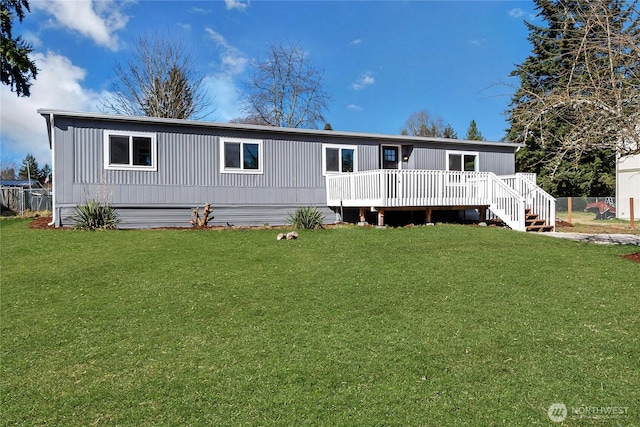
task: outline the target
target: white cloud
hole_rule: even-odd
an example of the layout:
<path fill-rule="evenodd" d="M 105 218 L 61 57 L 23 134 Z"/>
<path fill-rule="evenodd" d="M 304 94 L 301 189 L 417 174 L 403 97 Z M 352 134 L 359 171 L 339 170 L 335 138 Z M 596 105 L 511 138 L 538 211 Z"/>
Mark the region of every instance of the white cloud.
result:
<path fill-rule="evenodd" d="M 524 11 L 520 8 L 515 8 L 508 11 L 509 16 L 513 17 L 514 18 L 519 18 L 523 16 L 524 15 Z"/>
<path fill-rule="evenodd" d="M 206 78 L 204 82 L 208 93 L 214 94 L 215 111 L 212 117 L 207 117 L 207 119 L 224 122 L 241 117 L 242 115 L 240 99 L 240 92 L 232 76 L 223 74 L 216 74 Z"/>
<path fill-rule="evenodd" d="M 34 48 L 38 48 L 42 46 L 42 41 L 37 34 L 34 33 L 30 31 L 25 31 L 22 37 L 28 43 Z"/>
<path fill-rule="evenodd" d="M 363 40 L 361 39 L 356 39 L 352 41 L 348 44 L 351 46 L 354 46 L 359 45 L 363 43 Z"/>
<path fill-rule="evenodd" d="M 27 153 L 32 153 L 40 165 L 51 164 L 51 155 L 48 144 L 46 122 L 37 112 L 37 108 L 47 108 L 77 111 L 96 111 L 101 98 L 100 94 L 82 87 L 81 83 L 85 77 L 87 71 L 72 64 L 68 58 L 48 51 L 46 54 L 34 53 L 33 58 L 37 64 L 39 71 L 36 79 L 31 87 L 31 96 L 27 98 L 23 97 L 18 98 L 5 84 L 0 87 L 0 102 L 2 106 L 2 112 L 0 123 L 3 156 L 14 157 L 17 162 L 21 161 Z"/>
<path fill-rule="evenodd" d="M 42 10 L 54 16 L 58 24 L 64 27 L 77 32 L 91 39 L 98 45 L 116 51 L 119 46 L 119 39 L 115 33 L 126 26 L 129 17 L 123 13 L 121 9 L 126 2 L 116 2 L 112 0 L 96 0 L 78 1 L 56 0 L 43 0 L 31 2 L 32 8 Z"/>
<path fill-rule="evenodd" d="M 347 107 L 348 110 L 357 111 L 362 111 L 362 107 L 354 104 L 349 104 Z"/>
<path fill-rule="evenodd" d="M 222 35 L 210 28 L 205 28 L 205 31 L 210 38 L 215 41 L 220 51 L 220 57 L 223 67 L 223 73 L 233 75 L 239 74 L 243 72 L 248 62 L 248 60 L 240 50 L 230 45 Z"/>
<path fill-rule="evenodd" d="M 486 42 L 486 39 L 471 39 L 473 40 L 469 40 L 469 43 L 478 47 L 479 47 L 483 46 Z"/>
<path fill-rule="evenodd" d="M 241 116 L 240 103 L 240 92 L 236 78 L 245 71 L 248 60 L 241 51 L 227 42 L 223 35 L 210 28 L 205 28 L 206 33 L 216 44 L 218 48 L 221 66 L 219 71 L 213 75 L 207 77 L 206 82 L 209 93 L 215 94 L 215 103 L 217 108 L 215 114 L 217 116 L 216 120 L 228 121 L 237 118 Z"/>
<path fill-rule="evenodd" d="M 369 71 L 368 73 L 363 74 L 356 82 L 352 84 L 352 88 L 357 91 L 361 90 L 368 86 L 372 85 L 376 82 L 374 78 Z"/>
<path fill-rule="evenodd" d="M 225 3 L 228 10 L 235 9 L 241 10 L 245 10 L 248 6 L 249 4 L 249 0 L 245 3 L 239 0 L 225 0 Z"/>
<path fill-rule="evenodd" d="M 191 10 L 191 12 L 204 15 L 211 13 L 211 11 L 210 9 L 206 9 L 199 7 L 192 7 Z"/>

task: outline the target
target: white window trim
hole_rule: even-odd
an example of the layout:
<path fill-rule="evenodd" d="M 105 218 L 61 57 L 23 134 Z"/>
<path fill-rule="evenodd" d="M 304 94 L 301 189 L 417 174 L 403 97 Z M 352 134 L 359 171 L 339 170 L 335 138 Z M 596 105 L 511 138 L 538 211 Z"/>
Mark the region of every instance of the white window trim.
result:
<path fill-rule="evenodd" d="M 263 148 L 263 141 L 261 140 L 245 138 L 230 138 L 224 137 L 220 139 L 220 167 L 221 173 L 248 174 L 263 174 L 264 163 Z M 244 164 L 243 158 L 244 152 L 241 145 L 245 143 L 254 144 L 258 144 L 258 169 L 245 169 L 241 166 Z M 230 168 L 225 166 L 225 143 L 241 143 L 240 156 L 240 168 Z"/>
<path fill-rule="evenodd" d="M 467 155 L 473 155 L 476 157 L 475 166 L 475 172 L 478 172 L 480 170 L 479 165 L 479 158 L 480 160 L 479 152 L 463 151 L 451 150 L 447 150 L 446 153 L 446 170 L 449 171 L 449 157 L 451 154 L 462 155 L 462 156 Z M 462 164 L 464 165 L 464 160 Z"/>
<path fill-rule="evenodd" d="M 354 168 L 353 172 L 358 172 L 358 146 L 354 145 L 330 144 L 322 144 L 322 168 L 323 176 L 332 175 L 351 173 L 350 172 L 334 171 L 327 171 L 326 156 L 326 148 L 343 149 L 350 149 L 354 150 L 354 154 L 353 167 Z M 340 160 L 342 157 L 341 150 L 340 152 Z"/>
<path fill-rule="evenodd" d="M 157 171 L 157 137 L 156 133 L 146 132 L 124 131 L 108 130 L 103 130 L 103 146 L 104 168 L 110 170 L 123 170 L 146 171 Z M 130 154 L 132 154 L 132 137 L 143 137 L 151 139 L 151 166 L 128 164 L 130 165 L 118 164 L 110 164 L 110 145 L 109 136 L 129 136 L 129 146 Z M 134 158 L 130 155 L 130 162 Z"/>

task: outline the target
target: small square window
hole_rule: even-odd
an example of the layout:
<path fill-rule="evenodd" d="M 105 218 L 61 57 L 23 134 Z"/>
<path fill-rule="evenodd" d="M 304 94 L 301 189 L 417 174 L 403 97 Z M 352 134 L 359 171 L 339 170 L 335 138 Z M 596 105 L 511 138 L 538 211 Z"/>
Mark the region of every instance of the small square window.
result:
<path fill-rule="evenodd" d="M 262 141 L 248 140 L 232 138 L 224 138 L 221 142 L 222 149 L 221 152 L 222 173 L 235 173 L 262 174 Z"/>
<path fill-rule="evenodd" d="M 132 133 L 120 131 L 112 131 L 104 130 L 104 147 L 105 169 L 140 170 L 156 170 L 156 135 L 151 133 Z"/>
<path fill-rule="evenodd" d="M 448 171 L 464 171 L 469 172 L 478 171 L 478 153 L 468 152 L 458 152 L 451 151 L 447 152 L 448 160 Z"/>
<path fill-rule="evenodd" d="M 353 172 L 357 170 L 357 147 L 353 146 L 325 145 L 323 147 L 323 174 L 344 173 Z"/>

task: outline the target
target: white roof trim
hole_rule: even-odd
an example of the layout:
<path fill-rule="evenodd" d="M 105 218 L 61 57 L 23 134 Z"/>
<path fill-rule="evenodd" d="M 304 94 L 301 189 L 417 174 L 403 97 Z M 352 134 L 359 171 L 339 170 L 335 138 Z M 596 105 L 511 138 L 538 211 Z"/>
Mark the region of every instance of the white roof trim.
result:
<path fill-rule="evenodd" d="M 485 141 L 476 141 L 431 137 L 420 137 L 400 135 L 383 134 L 326 130 L 275 127 L 269 126 L 231 123 L 211 122 L 140 116 L 129 116 L 97 113 L 79 112 L 50 109 L 37 109 L 38 113 L 48 119 L 51 115 L 61 117 L 89 119 L 133 123 L 151 123 L 218 129 L 258 131 L 287 135 L 335 136 L 359 139 L 377 139 L 409 143 L 414 142 L 423 142 L 456 144 L 472 146 L 490 146 L 509 147 L 515 149 L 525 146 L 521 144 Z"/>

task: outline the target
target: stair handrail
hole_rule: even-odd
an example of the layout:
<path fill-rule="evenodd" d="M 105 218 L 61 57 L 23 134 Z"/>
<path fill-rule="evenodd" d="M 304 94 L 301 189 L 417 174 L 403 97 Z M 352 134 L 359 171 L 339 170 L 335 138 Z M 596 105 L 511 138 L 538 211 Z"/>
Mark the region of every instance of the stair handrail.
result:
<path fill-rule="evenodd" d="M 506 183 L 497 175 L 491 171 L 484 174 L 488 177 L 491 188 L 489 202 L 489 209 L 507 225 L 511 228 L 518 231 L 526 231 L 525 216 L 525 199 L 516 190 Z"/>
<path fill-rule="evenodd" d="M 525 200 L 525 209 L 529 209 L 531 213 L 537 214 L 540 219 L 544 220 L 546 224 L 555 228 L 555 205 L 556 199 L 536 184 L 536 174 L 530 173 L 517 173 L 513 175 L 506 175 L 500 176 L 500 179 L 519 193 Z"/>

